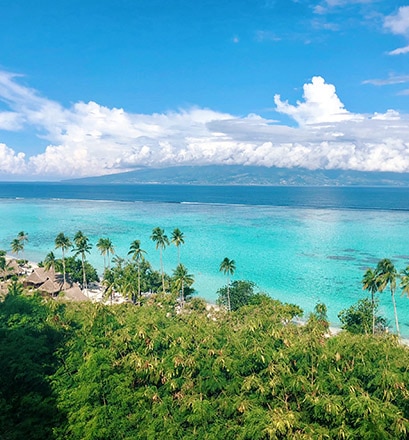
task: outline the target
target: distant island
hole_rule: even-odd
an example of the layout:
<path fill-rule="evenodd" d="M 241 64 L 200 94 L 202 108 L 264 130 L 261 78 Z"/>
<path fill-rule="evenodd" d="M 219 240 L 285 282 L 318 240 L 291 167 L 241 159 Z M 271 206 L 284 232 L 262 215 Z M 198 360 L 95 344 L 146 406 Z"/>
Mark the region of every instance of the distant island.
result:
<path fill-rule="evenodd" d="M 254 185 L 277 186 L 384 186 L 409 187 L 409 173 L 383 172 L 370 172 L 346 170 L 310 170 L 303 168 L 285 168 L 254 166 L 232 165 L 208 165 L 206 166 L 178 166 L 162 168 L 142 168 L 132 171 L 101 176 L 65 180 L 66 183 L 91 184 L 170 184 L 193 185 Z"/>

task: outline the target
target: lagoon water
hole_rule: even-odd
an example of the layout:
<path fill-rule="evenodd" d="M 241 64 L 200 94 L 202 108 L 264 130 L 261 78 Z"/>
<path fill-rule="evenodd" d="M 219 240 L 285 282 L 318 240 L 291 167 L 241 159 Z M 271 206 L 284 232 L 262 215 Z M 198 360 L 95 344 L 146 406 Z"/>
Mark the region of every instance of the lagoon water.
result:
<path fill-rule="evenodd" d="M 195 287 L 199 296 L 215 302 L 217 289 L 225 284 L 225 278 L 218 270 L 221 261 L 225 256 L 235 260 L 237 269 L 233 279 L 247 279 L 256 282 L 259 289 L 280 300 L 299 304 L 308 314 L 319 300 L 327 304 L 330 320 L 336 325 L 339 311 L 367 295 L 362 289 L 361 279 L 366 269 L 375 267 L 380 258 L 391 258 L 399 271 L 409 265 L 409 188 L 386 188 L 244 187 L 136 185 L 71 185 L 56 183 L 0 183 L 0 248 L 9 250 L 11 241 L 21 229 L 29 234 L 29 242 L 25 245 L 24 258 L 41 261 L 49 251 L 54 250 L 54 238 L 60 231 L 72 237 L 80 228 L 95 245 L 88 259 L 101 271 L 104 261 L 95 246 L 98 238 L 107 236 L 113 241 L 117 256 L 126 257 L 131 241 L 139 239 L 153 267 L 159 269 L 159 253 L 149 238 L 154 227 L 161 226 L 169 236 L 176 226 L 185 233 L 185 244 L 181 248 L 181 260 L 195 277 Z M 402 336 L 409 337 L 409 298 L 401 297 L 398 290 L 397 300 Z M 176 247 L 170 246 L 164 252 L 164 269 L 170 273 L 177 263 Z M 394 324 L 389 291 L 380 294 L 381 312 Z"/>

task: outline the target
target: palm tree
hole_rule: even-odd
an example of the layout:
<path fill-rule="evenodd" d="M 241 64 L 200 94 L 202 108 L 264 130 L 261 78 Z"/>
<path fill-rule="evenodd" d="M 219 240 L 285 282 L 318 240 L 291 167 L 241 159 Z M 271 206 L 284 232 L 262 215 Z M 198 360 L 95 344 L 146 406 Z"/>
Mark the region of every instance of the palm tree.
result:
<path fill-rule="evenodd" d="M 159 228 L 161 227 L 157 227 L 153 229 L 151 237 L 149 238 L 156 243 L 156 249 L 160 249 L 160 263 L 161 267 L 162 281 L 163 293 L 165 293 L 164 273 L 163 264 L 162 253 L 168 244 L 169 246 L 169 240 L 163 229 Z"/>
<path fill-rule="evenodd" d="M 230 278 L 234 273 L 236 268 L 234 260 L 230 260 L 229 258 L 225 257 L 221 263 L 220 266 L 219 271 L 224 273 L 227 277 L 227 301 L 228 311 L 231 311 L 230 293 L 229 289 L 230 285 Z"/>
<path fill-rule="evenodd" d="M 178 256 L 178 265 L 180 265 L 180 247 L 183 243 L 184 245 L 184 235 L 182 231 L 179 230 L 181 229 L 175 228 L 172 233 L 171 239 L 171 243 L 175 244 L 176 248 L 177 246 Z"/>
<path fill-rule="evenodd" d="M 56 260 L 55 254 L 51 251 L 46 256 L 43 262 L 44 266 L 44 268 L 47 270 L 51 270 L 49 269 L 55 270 Z"/>
<path fill-rule="evenodd" d="M 12 240 L 11 244 L 11 248 L 12 252 L 16 254 L 18 257 L 19 252 L 22 252 L 24 249 L 24 243 L 17 238 L 16 238 Z"/>
<path fill-rule="evenodd" d="M 401 271 L 400 276 L 401 281 L 400 286 L 402 290 L 402 295 L 407 294 L 405 295 L 409 296 L 409 266 L 408 266 L 403 270 Z"/>
<path fill-rule="evenodd" d="M 17 281 L 18 280 L 13 280 L 9 286 L 8 287 L 8 294 L 11 295 L 16 295 L 16 296 L 20 295 L 24 292 L 24 288 L 23 284 Z"/>
<path fill-rule="evenodd" d="M 6 257 L 6 251 L 2 250 L 0 250 L 0 272 L 3 279 L 5 279 L 6 264 L 6 260 L 5 255 Z"/>
<path fill-rule="evenodd" d="M 185 286 L 189 287 L 193 284 L 194 280 L 194 279 L 193 275 L 188 273 L 187 268 L 182 264 L 178 264 L 178 265 L 174 271 L 173 276 L 174 285 L 176 289 L 180 292 L 181 305 L 183 306 L 184 302 L 184 288 Z"/>
<path fill-rule="evenodd" d="M 28 233 L 23 232 L 25 231 L 20 231 L 17 236 L 18 240 L 23 242 L 23 243 L 28 241 Z"/>
<path fill-rule="evenodd" d="M 23 246 L 21 250 L 23 253 L 24 251 L 24 246 L 27 241 L 28 243 L 28 233 L 23 232 L 25 231 L 20 231 L 17 236 L 17 239 L 21 242 Z"/>
<path fill-rule="evenodd" d="M 97 243 L 97 247 L 100 251 L 101 254 L 104 258 L 104 273 L 107 266 L 106 263 L 106 258 L 108 261 L 108 269 L 110 266 L 110 253 L 114 255 L 115 252 L 112 241 L 108 238 L 100 238 Z"/>
<path fill-rule="evenodd" d="M 395 323 L 396 327 L 397 335 L 400 336 L 399 324 L 398 319 L 396 304 L 395 300 L 396 280 L 398 276 L 397 270 L 390 259 L 383 259 L 378 262 L 375 272 L 377 276 L 379 284 L 379 288 L 378 290 L 382 292 L 389 284 L 394 311 Z"/>
<path fill-rule="evenodd" d="M 65 253 L 72 245 L 71 241 L 69 237 L 65 236 L 63 232 L 60 232 L 56 237 L 54 242 L 56 250 L 57 249 L 61 249 L 62 253 L 63 276 L 64 285 L 65 287 L 66 282 L 66 278 L 65 257 Z"/>
<path fill-rule="evenodd" d="M 130 251 L 129 249 L 128 255 L 132 255 L 132 259 L 136 262 L 137 266 L 138 274 L 138 297 L 141 298 L 141 288 L 140 269 L 140 265 L 141 263 L 144 259 L 144 254 L 146 254 L 145 250 L 141 249 L 140 244 L 140 240 L 135 240 L 131 243 L 130 247 Z"/>
<path fill-rule="evenodd" d="M 74 238 L 74 242 L 75 246 L 73 250 L 74 253 L 75 251 L 75 256 L 80 255 L 81 255 L 82 264 L 83 280 L 83 288 L 86 289 L 87 287 L 86 279 L 85 262 L 85 253 L 90 253 L 90 248 L 91 250 L 92 246 L 89 242 L 89 239 L 81 232 L 83 231 L 79 231 L 75 234 Z"/>
<path fill-rule="evenodd" d="M 376 333 L 375 332 L 375 294 L 379 291 L 380 285 L 380 281 L 375 271 L 371 269 L 367 269 L 362 280 L 363 288 L 364 290 L 368 290 L 371 294 L 372 314 L 372 334 Z"/>
<path fill-rule="evenodd" d="M 113 295 L 115 290 L 115 280 L 112 271 L 105 271 L 104 274 L 104 278 L 102 283 L 105 288 L 104 292 L 103 297 L 105 300 L 108 296 L 110 298 L 110 302 L 112 306 L 113 299 Z"/>

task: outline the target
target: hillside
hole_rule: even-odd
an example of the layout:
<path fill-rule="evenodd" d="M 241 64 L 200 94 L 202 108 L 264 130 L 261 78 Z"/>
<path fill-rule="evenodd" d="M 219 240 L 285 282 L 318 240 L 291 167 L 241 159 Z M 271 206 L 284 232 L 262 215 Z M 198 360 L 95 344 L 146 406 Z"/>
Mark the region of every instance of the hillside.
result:
<path fill-rule="evenodd" d="M 299 168 L 285 168 L 232 165 L 211 165 L 207 166 L 182 166 L 163 168 L 143 168 L 133 171 L 102 176 L 66 180 L 70 183 L 91 184 L 181 184 L 204 185 L 264 185 L 301 186 L 305 185 L 324 186 L 409 186 L 409 173 L 375 172 L 366 172 L 342 170 L 310 170 Z"/>

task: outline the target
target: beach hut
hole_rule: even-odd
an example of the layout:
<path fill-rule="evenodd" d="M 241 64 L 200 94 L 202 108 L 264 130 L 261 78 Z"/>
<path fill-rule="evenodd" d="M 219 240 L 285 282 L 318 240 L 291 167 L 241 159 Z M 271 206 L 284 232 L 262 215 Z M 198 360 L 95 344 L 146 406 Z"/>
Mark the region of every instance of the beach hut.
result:
<path fill-rule="evenodd" d="M 45 268 L 39 267 L 33 270 L 29 276 L 25 279 L 24 284 L 27 286 L 31 286 L 38 287 L 49 279 L 54 279 L 55 277 L 55 273 L 53 269 L 47 270 Z"/>
<path fill-rule="evenodd" d="M 88 301 L 89 299 L 84 295 L 79 286 L 77 283 L 75 283 L 69 288 L 65 290 L 64 291 L 64 298 L 71 301 Z"/>
<path fill-rule="evenodd" d="M 50 294 L 55 295 L 72 287 L 72 283 L 68 282 L 64 283 L 63 275 L 57 272 L 52 269 L 47 270 L 47 269 L 39 267 L 34 269 L 32 273 L 25 279 L 24 284 L 27 287 L 32 287 L 42 292 Z"/>

